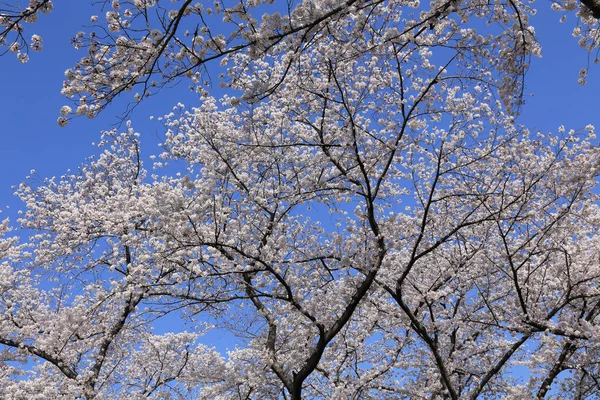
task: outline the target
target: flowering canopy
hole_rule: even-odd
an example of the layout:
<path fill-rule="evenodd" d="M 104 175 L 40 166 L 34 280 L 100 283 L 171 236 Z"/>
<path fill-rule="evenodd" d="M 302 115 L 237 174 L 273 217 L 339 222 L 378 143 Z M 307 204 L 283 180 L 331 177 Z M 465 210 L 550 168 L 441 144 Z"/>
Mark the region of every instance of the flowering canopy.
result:
<path fill-rule="evenodd" d="M 63 93 L 77 101 L 77 108 L 62 107 L 60 124 L 65 124 L 73 113 L 95 115 L 122 91 L 137 90 L 140 99 L 179 77 L 191 79 L 199 93 L 199 104 L 191 109 L 179 103 L 163 120 L 165 127 L 163 150 L 150 175 L 144 167 L 139 136 L 128 122 L 126 132 L 104 132 L 97 157 L 89 160 L 76 173 L 21 185 L 17 192 L 26 205 L 19 223 L 28 238 L 19 242 L 5 221 L 2 227 L 0 278 L 0 397 L 8 399 L 198 399 L 297 399 L 566 398 L 599 397 L 600 289 L 600 215 L 594 190 L 600 165 L 593 127 L 549 133 L 532 132 L 516 123 L 529 56 L 539 56 L 540 47 L 527 18 L 534 10 L 523 2 L 434 1 L 427 6 L 408 0 L 288 2 L 288 9 L 274 13 L 258 0 L 208 6 L 198 2 L 114 1 L 106 14 L 103 34 L 78 35 L 74 43 L 89 52 L 67 75 Z M 221 79 L 229 94 L 215 99 L 202 84 L 203 67 L 210 59 L 221 59 L 228 73 Z M 203 343 L 203 335 L 215 328 L 236 338 L 237 347 L 224 355 Z M 588 30 L 580 31 L 583 46 L 595 47 L 597 34 L 590 9 L 578 11 Z M 159 322 L 179 312 L 188 330 L 161 334 Z M 184 167 L 174 176 L 160 166 L 172 161 Z M 554 5 L 565 11 L 576 9 L 575 2 Z M 231 24 L 237 28 L 229 36 L 221 33 Z M 23 51 L 19 29 L 16 51 Z"/>
<path fill-rule="evenodd" d="M 159 91 L 161 87 L 185 79 L 192 90 L 203 91 L 207 64 L 216 59 L 229 66 L 237 54 L 245 54 L 254 60 L 286 52 L 280 62 L 290 64 L 310 46 L 314 37 L 331 32 L 332 27 L 346 27 L 337 33 L 336 42 L 348 42 L 353 35 L 365 35 L 363 48 L 354 48 L 354 52 L 370 51 L 390 43 L 401 45 L 405 50 L 413 46 L 432 48 L 443 47 L 457 56 L 456 62 L 472 70 L 475 74 L 497 70 L 502 72 L 495 83 L 500 86 L 499 94 L 514 106 L 520 105 L 528 57 L 541 51 L 528 17 L 536 13 L 529 2 L 515 1 L 501 2 L 437 0 L 424 7 L 419 0 L 406 0 L 288 1 L 286 8 L 272 0 L 247 0 L 210 2 L 186 0 L 161 1 L 155 0 L 111 1 L 98 1 L 98 12 L 104 15 L 91 15 L 92 31 L 77 33 L 71 42 L 76 48 L 87 50 L 85 56 L 65 74 L 63 94 L 74 102 L 74 115 L 93 117 L 121 93 L 134 91 L 134 100 L 138 101 Z M 53 8 L 52 0 L 31 0 L 26 8 L 6 4 L 0 7 L 0 48 L 15 53 L 22 62 L 28 62 L 28 50 L 41 51 L 43 38 L 36 33 L 28 39 L 28 25 L 37 21 L 40 14 L 49 13 Z M 579 24 L 574 28 L 573 35 L 580 38 L 579 44 L 590 51 L 595 50 L 600 40 L 596 17 L 600 9 L 594 1 L 561 0 L 552 3 L 552 8 L 565 14 L 576 11 Z M 266 85 L 260 92 L 246 90 L 246 96 L 265 96 L 276 87 Z M 581 80 L 585 81 L 587 68 L 583 68 Z M 58 124 L 64 125 L 68 119 L 62 116 Z"/>

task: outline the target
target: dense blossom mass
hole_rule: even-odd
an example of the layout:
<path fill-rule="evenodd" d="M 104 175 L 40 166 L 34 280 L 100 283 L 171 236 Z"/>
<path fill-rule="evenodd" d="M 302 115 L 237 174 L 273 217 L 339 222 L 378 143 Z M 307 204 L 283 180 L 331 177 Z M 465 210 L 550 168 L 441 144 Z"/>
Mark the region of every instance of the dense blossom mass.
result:
<path fill-rule="evenodd" d="M 600 164 L 593 126 L 536 133 L 517 123 L 530 57 L 541 54 L 529 17 L 535 12 L 531 2 L 463 0 L 343 0 L 195 2 L 188 0 L 112 0 L 90 18 L 97 29 L 76 35 L 73 42 L 86 55 L 67 72 L 63 92 L 73 103 L 60 109 L 60 126 L 76 115 L 94 116 L 124 92 L 133 92 L 132 100 L 139 103 L 165 85 L 184 80 L 199 96 L 192 108 L 179 103 L 163 118 L 165 132 L 161 154 L 156 154 L 150 172 L 144 166 L 140 136 L 129 121 L 124 129 L 103 132 L 96 156 L 63 177 L 29 180 L 16 190 L 25 205 L 16 230 L 6 220 L 0 227 L 0 399 L 470 399 L 595 398 L 600 396 L 600 216 L 595 189 Z M 27 49 L 41 50 L 43 41 L 37 34 L 27 41 L 25 26 L 53 7 L 49 0 L 32 0 L 27 8 L 0 8 L 0 44 L 26 61 Z M 575 33 L 591 52 L 599 42 L 594 3 L 554 2 L 552 8 L 581 20 Z M 216 97 L 207 84 L 209 61 L 219 61 L 224 95 Z M 206 338 L 214 331 L 232 343 L 230 352 L 218 352 Z M 182 322 L 163 333 L 175 314 Z"/>

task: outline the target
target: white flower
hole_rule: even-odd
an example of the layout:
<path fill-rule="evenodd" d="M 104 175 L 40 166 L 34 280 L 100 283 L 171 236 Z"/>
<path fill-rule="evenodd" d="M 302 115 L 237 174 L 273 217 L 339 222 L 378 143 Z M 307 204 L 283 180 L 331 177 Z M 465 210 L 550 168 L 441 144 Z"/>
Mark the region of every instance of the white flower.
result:
<path fill-rule="evenodd" d="M 71 113 L 72 112 L 72 108 L 70 106 L 64 105 L 66 106 L 61 107 L 60 112 L 61 116 L 65 116 Z"/>
<path fill-rule="evenodd" d="M 52 1 L 46 1 L 40 8 L 40 10 L 45 14 L 47 14 L 53 10 L 53 5 Z"/>
<path fill-rule="evenodd" d="M 78 115 L 82 115 L 87 113 L 88 111 L 88 107 L 86 104 L 83 104 L 79 105 L 76 111 L 77 116 Z"/>
<path fill-rule="evenodd" d="M 199 46 L 204 42 L 204 38 L 201 36 L 195 36 L 192 41 L 194 47 L 195 46 Z"/>
<path fill-rule="evenodd" d="M 68 123 L 68 122 L 67 118 L 63 117 L 59 117 L 57 121 L 58 125 L 61 127 L 65 127 Z"/>
<path fill-rule="evenodd" d="M 31 39 L 32 41 L 30 45 L 33 50 L 36 51 L 41 51 L 42 49 L 42 39 L 40 35 L 34 34 Z"/>

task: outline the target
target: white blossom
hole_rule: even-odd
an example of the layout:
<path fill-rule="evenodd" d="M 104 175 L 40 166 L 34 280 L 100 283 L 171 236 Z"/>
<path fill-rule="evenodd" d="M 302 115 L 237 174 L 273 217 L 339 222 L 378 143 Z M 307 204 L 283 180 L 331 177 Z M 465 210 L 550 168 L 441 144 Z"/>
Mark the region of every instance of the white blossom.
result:
<path fill-rule="evenodd" d="M 61 106 L 60 113 L 62 116 L 66 116 L 72 112 L 72 108 L 69 106 L 66 105 L 62 107 Z"/>
<path fill-rule="evenodd" d="M 155 121 L 162 125 L 160 150 L 151 152 L 129 121 L 101 136 L 90 159 L 61 176 L 44 178 L 35 173 L 15 189 L 24 206 L 13 232 L 8 221 L 0 222 L 0 399 L 268 399 L 505 398 L 510 399 L 599 397 L 600 235 L 597 178 L 600 168 L 593 126 L 582 122 L 583 129 L 558 128 L 558 135 L 530 129 L 517 123 L 530 57 L 542 54 L 530 17 L 536 13 L 531 4 L 400 0 L 346 2 L 323 0 L 292 2 L 284 13 L 262 0 L 203 3 L 114 0 L 104 5 L 105 22 L 93 16 L 95 31 L 77 33 L 72 42 L 83 51 L 81 60 L 66 72 L 62 93 L 77 106 L 62 106 L 57 122 L 62 127 L 79 114 L 94 118 L 120 94 L 131 91 L 135 104 L 183 80 L 202 96 L 193 103 L 176 103 Z M 32 21 L 53 5 L 45 0 L 30 0 L 27 10 L 1 16 L 2 25 L 15 27 L 2 44 L 25 60 L 28 46 L 42 41 L 36 34 L 26 43 L 19 20 Z M 583 11 L 576 34 L 588 51 L 597 45 L 596 23 Z M 217 98 L 205 73 L 206 60 L 216 60 L 214 80 L 226 90 Z M 217 334 L 231 341 L 233 350 L 219 351 L 211 347 Z M 553 8 L 574 15 L 581 5 L 571 0 Z"/>

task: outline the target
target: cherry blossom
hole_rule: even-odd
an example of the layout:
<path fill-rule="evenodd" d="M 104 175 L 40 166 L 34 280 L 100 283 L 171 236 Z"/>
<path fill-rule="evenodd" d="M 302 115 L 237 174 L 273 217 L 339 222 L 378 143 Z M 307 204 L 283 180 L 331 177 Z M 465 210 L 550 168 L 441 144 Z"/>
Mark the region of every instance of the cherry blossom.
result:
<path fill-rule="evenodd" d="M 582 121 L 583 130 L 557 127 L 557 133 L 532 131 L 518 122 L 529 58 L 541 52 L 528 18 L 536 12 L 526 3 L 383 1 L 303 1 L 276 12 L 271 2 L 202 3 L 114 0 L 90 20 L 104 29 L 77 34 L 73 42 L 88 54 L 67 73 L 63 93 L 76 103 L 60 109 L 60 126 L 76 115 L 94 116 L 122 92 L 135 91 L 136 104 L 165 85 L 187 78 L 199 97 L 194 105 L 177 104 L 159 120 L 164 130 L 159 154 L 149 154 L 133 122 L 103 133 L 92 158 L 60 177 L 40 178 L 35 174 L 16 189 L 24 208 L 18 221 L 0 224 L 0 397 L 10 399 L 350 399 L 472 399 L 591 398 L 600 395 L 598 357 L 600 337 L 598 155 L 594 127 Z M 205 69 L 209 60 L 221 60 L 223 95 L 211 94 Z M 595 49 L 593 8 L 576 11 L 584 23 L 582 45 Z M 228 351 L 217 351 L 209 334 L 222 334 L 231 344 Z M 579 2 L 554 5 L 554 9 L 574 11 Z"/>

